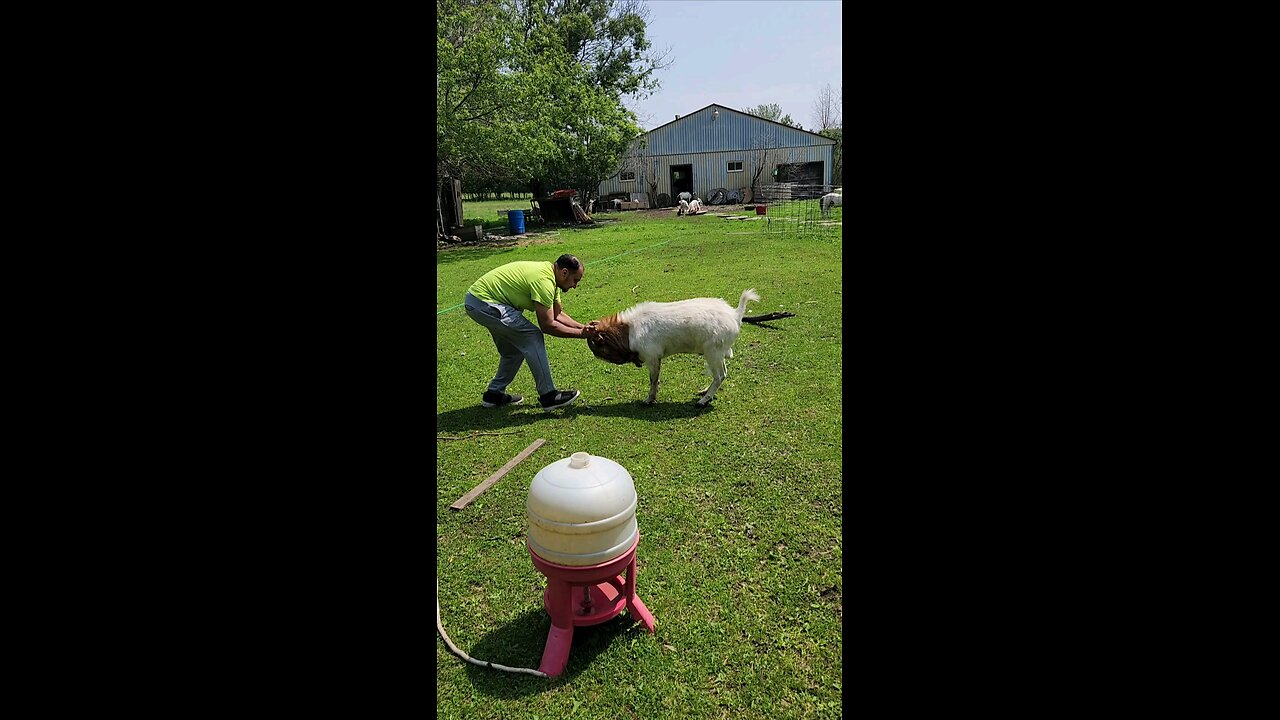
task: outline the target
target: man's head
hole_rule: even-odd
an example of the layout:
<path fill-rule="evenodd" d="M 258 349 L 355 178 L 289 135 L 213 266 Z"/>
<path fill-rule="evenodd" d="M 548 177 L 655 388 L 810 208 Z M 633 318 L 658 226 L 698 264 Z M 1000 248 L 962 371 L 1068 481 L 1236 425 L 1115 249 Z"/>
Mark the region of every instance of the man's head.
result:
<path fill-rule="evenodd" d="M 565 293 L 576 287 L 584 275 L 584 268 L 581 262 L 575 256 L 568 254 L 563 254 L 554 263 L 554 273 L 556 285 Z"/>

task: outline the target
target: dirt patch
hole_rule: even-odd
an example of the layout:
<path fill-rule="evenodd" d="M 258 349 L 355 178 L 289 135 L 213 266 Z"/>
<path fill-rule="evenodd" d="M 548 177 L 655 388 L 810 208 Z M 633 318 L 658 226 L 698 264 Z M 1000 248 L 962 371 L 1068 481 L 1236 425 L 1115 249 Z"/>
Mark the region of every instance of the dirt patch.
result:
<path fill-rule="evenodd" d="M 558 241 L 560 233 L 559 231 L 547 231 L 545 232 L 531 233 L 521 236 L 516 236 L 511 239 L 513 245 L 522 246 L 548 244 Z"/>
<path fill-rule="evenodd" d="M 474 248 L 478 247 L 493 248 L 520 247 L 531 245 L 548 244 L 556 241 L 560 231 L 552 231 L 529 233 L 515 236 L 487 235 L 483 240 L 477 241 L 448 242 L 438 241 L 437 246 L 437 251 L 445 251 L 463 248 Z"/>
<path fill-rule="evenodd" d="M 650 215 L 666 213 L 675 215 L 678 205 L 665 208 L 652 208 L 639 210 L 621 211 L 614 211 L 608 214 L 615 215 L 622 215 L 636 213 L 646 215 Z M 704 203 L 702 206 L 704 211 L 713 212 L 741 212 L 745 209 L 743 204 L 735 204 L 709 205 Z M 754 204 L 749 203 L 748 205 L 754 206 Z"/>

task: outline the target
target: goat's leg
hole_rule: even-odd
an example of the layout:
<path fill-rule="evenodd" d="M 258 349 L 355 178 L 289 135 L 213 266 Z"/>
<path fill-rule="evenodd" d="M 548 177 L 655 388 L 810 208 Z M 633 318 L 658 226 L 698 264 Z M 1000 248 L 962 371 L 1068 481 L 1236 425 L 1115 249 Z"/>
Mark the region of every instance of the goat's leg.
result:
<path fill-rule="evenodd" d="M 702 398 L 696 402 L 697 405 L 704 406 L 708 404 L 713 400 L 718 389 L 727 375 L 727 366 L 724 356 L 707 356 L 707 361 L 708 367 L 712 373 L 713 379 L 711 383 L 706 390 L 701 393 Z"/>
<path fill-rule="evenodd" d="M 658 389 L 661 358 L 658 358 L 648 363 L 650 372 L 650 389 L 649 394 L 646 400 L 641 402 L 645 405 L 651 405 L 655 402 Z"/>
<path fill-rule="evenodd" d="M 714 382 L 714 375 L 710 369 L 710 362 L 711 361 L 707 360 L 708 366 L 708 373 L 711 377 L 711 379 L 706 387 L 694 393 L 698 396 L 704 396 L 711 388 L 711 386 Z"/>
<path fill-rule="evenodd" d="M 707 363 L 707 373 L 711 378 L 706 387 L 694 393 L 698 396 L 704 396 L 709 390 L 710 392 L 715 377 L 714 373 L 711 369 L 711 359 L 704 356 L 704 359 Z"/>

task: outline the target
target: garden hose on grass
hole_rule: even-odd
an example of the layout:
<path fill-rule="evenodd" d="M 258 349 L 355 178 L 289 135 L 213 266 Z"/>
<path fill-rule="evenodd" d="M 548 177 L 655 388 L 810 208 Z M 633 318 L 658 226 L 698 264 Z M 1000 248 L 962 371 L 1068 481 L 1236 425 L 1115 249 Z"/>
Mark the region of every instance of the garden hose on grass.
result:
<path fill-rule="evenodd" d="M 545 678 L 550 677 L 545 673 L 531 668 L 514 668 L 486 661 L 482 661 L 472 658 L 454 645 L 442 627 L 439 600 L 438 577 L 436 583 L 436 598 L 437 602 L 436 623 L 437 629 L 450 651 L 468 662 L 479 666 L 511 672 L 527 674 Z"/>

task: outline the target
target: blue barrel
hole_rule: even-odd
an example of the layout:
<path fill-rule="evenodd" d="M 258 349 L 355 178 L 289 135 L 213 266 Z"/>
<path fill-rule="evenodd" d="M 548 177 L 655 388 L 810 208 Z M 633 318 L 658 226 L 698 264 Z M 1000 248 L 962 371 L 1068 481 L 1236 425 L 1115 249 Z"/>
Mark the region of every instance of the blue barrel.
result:
<path fill-rule="evenodd" d="M 512 234 L 525 234 L 524 210 L 508 210 L 509 227 Z"/>

